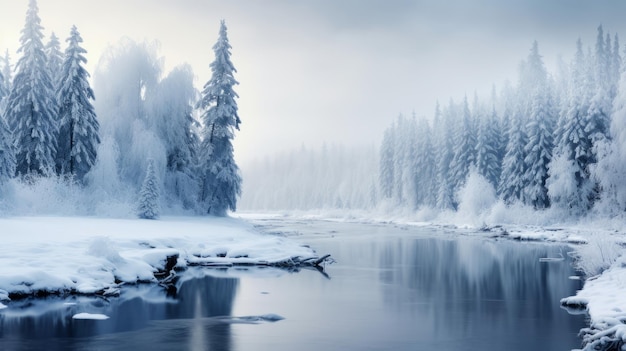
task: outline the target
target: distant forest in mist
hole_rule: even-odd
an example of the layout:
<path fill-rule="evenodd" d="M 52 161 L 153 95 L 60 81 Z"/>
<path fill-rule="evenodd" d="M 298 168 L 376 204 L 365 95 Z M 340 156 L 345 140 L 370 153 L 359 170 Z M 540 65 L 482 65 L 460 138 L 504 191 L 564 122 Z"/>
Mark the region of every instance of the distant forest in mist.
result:
<path fill-rule="evenodd" d="M 243 170 L 245 179 L 255 178 L 254 186 L 244 185 L 243 208 L 273 209 L 277 210 L 295 208 L 305 210 L 324 208 L 378 209 L 412 211 L 428 209 L 437 211 L 460 210 L 463 201 L 480 203 L 481 197 L 493 198 L 491 206 L 497 202 L 505 206 L 513 205 L 558 212 L 561 217 L 576 217 L 587 214 L 622 215 L 626 209 L 626 78 L 618 35 L 606 33 L 600 25 L 594 46 L 587 46 L 580 40 L 571 42 L 576 46 L 576 54 L 570 60 L 560 59 L 556 72 L 547 72 L 537 41 L 531 44 L 528 56 L 521 61 L 516 84 L 506 83 L 498 89 L 494 86 L 491 96 L 487 100 L 474 96 L 433 106 L 433 118 L 400 115 L 385 131 L 379 150 L 363 149 L 351 153 L 341 146 L 314 152 L 304 150 L 277 156 Z M 296 175 L 297 187 L 278 175 L 288 173 Z M 286 186 L 290 187 L 288 192 L 281 191 Z M 352 181 L 358 173 L 358 182 Z"/>

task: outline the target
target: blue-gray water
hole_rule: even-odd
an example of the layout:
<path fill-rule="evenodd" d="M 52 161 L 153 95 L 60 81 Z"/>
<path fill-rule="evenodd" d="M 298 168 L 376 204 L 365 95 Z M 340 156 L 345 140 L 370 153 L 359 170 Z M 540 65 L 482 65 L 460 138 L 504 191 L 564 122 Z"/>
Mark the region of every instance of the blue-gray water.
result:
<path fill-rule="evenodd" d="M 180 287 L 175 297 L 165 297 L 164 291 L 157 287 L 125 288 L 121 297 L 107 300 L 80 298 L 38 300 L 14 302 L 0 312 L 0 350 L 376 350 L 568 350 L 581 347 L 577 332 L 585 325 L 584 315 L 572 316 L 559 307 L 559 299 L 574 293 L 581 283 L 567 278 L 574 274 L 564 246 L 516 242 L 454 235 L 429 228 L 272 219 L 255 221 L 263 230 L 291 237 L 314 248 L 320 253 L 331 253 L 337 263 L 327 266 L 325 275 L 313 270 L 286 272 L 269 269 L 214 270 L 207 276 L 199 270 L 190 270 Z M 109 320 L 75 320 L 71 317 L 78 312 L 100 313 L 109 316 Z M 544 257 L 566 257 L 563 261 L 539 262 Z M 275 314 L 286 319 L 274 321 Z"/>

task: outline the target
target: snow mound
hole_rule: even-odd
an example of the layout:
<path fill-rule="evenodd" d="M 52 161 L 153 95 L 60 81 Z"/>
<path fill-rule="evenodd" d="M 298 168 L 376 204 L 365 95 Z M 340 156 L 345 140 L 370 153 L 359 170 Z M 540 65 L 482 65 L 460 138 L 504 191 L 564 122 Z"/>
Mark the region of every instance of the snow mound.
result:
<path fill-rule="evenodd" d="M 626 343 L 626 301 L 625 293 L 626 289 L 626 258 L 622 256 L 608 269 L 598 276 L 587 279 L 583 289 L 577 292 L 578 295 L 562 299 L 560 304 L 571 307 L 585 308 L 591 320 L 590 327 L 581 330 L 586 350 L 602 349 L 604 345 L 612 343 L 622 344 Z"/>
<path fill-rule="evenodd" d="M 158 282 L 154 274 L 167 276 L 172 268 L 184 269 L 189 265 L 211 266 L 216 265 L 268 265 L 285 266 L 316 261 L 317 257 L 313 250 L 288 239 L 260 233 L 244 221 L 232 218 L 200 217 L 171 217 L 156 221 L 133 219 L 112 219 L 77 217 L 11 217 L 0 219 L 3 241 L 0 251 L 0 300 L 8 300 L 9 296 L 26 296 L 44 292 L 51 293 L 93 294 L 112 295 L 118 294 L 120 285 L 125 283 Z"/>

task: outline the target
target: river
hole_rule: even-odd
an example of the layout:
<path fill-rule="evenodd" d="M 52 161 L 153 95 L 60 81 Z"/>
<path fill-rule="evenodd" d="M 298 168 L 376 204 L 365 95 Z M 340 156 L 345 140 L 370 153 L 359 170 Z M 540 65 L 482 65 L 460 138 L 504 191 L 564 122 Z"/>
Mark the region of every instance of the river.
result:
<path fill-rule="evenodd" d="M 269 235 L 285 236 L 311 246 L 321 254 L 330 253 L 336 262 L 327 266 L 323 272 L 306 268 L 298 272 L 265 268 L 191 269 L 183 273 L 177 293 L 167 296 L 160 286 L 125 287 L 120 297 L 107 299 L 79 297 L 39 299 L 13 302 L 11 308 L 0 311 L 0 350 L 358 350 L 568 350 L 581 347 L 577 332 L 586 325 L 584 315 L 570 315 L 559 306 L 559 299 L 574 294 L 582 282 L 569 278 L 575 275 L 567 252 L 572 249 L 562 245 L 518 242 L 488 238 L 484 235 L 462 235 L 441 228 L 272 218 L 251 220 Z M 107 320 L 78 320 L 71 317 L 80 312 L 107 315 Z"/>

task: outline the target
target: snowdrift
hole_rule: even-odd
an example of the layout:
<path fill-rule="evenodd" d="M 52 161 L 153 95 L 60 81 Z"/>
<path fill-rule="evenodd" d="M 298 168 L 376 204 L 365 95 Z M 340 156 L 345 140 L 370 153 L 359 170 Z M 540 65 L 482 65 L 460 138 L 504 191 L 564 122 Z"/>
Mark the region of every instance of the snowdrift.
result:
<path fill-rule="evenodd" d="M 288 239 L 260 233 L 249 224 L 233 218 L 199 217 L 167 217 L 158 221 L 130 219 L 111 219 L 80 217 L 13 217 L 0 219 L 2 244 L 0 248 L 0 301 L 13 297 L 38 296 L 53 294 L 117 294 L 122 284 L 157 283 L 175 276 L 175 271 L 191 265 L 216 266 L 249 265 L 282 266 L 319 265 L 324 258 L 319 259 L 313 250 Z"/>

